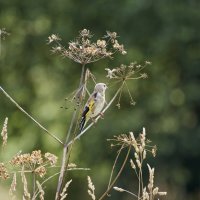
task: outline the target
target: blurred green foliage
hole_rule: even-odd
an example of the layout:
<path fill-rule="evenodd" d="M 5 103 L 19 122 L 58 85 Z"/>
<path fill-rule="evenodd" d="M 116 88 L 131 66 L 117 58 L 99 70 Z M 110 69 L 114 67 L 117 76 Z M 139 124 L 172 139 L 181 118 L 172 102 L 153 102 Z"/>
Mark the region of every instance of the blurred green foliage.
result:
<path fill-rule="evenodd" d="M 114 105 L 105 115 L 105 119 L 101 121 L 76 143 L 71 160 L 81 167 L 89 167 L 93 170 L 88 172 L 82 171 L 69 173 L 74 178 L 69 193 L 70 199 L 88 199 L 86 177 L 88 173 L 92 177 L 98 194 L 102 193 L 105 189 L 116 152 L 110 148 L 106 139 L 120 133 L 125 133 L 132 130 L 136 133 L 142 130 L 143 125 L 147 130 L 147 135 L 158 147 L 158 154 L 155 160 L 150 158 L 149 162 L 156 168 L 156 184 L 163 190 L 168 192 L 168 200 L 192 200 L 200 198 L 200 153 L 199 149 L 200 139 L 200 126 L 199 122 L 200 104 L 200 94 L 198 90 L 200 82 L 200 2 L 196 0 L 151 1 L 143 0 L 98 0 L 94 1 L 84 0 L 65 1 L 61 0 L 40 1 L 36 0 L 23 1 L 17 0 L 5 0 L 0 2 L 0 28 L 4 27 L 12 34 L 1 42 L 0 69 L 0 84 L 24 109 L 30 113 L 52 132 L 57 134 L 59 138 L 64 138 L 73 108 L 67 110 L 59 108 L 64 104 L 65 97 L 77 87 L 81 70 L 79 65 L 71 61 L 51 54 L 50 47 L 46 44 L 48 36 L 53 33 L 58 33 L 65 45 L 77 35 L 79 30 L 86 28 L 92 31 L 96 38 L 103 36 L 106 30 L 115 31 L 120 35 L 120 42 L 124 43 L 125 47 L 128 52 L 126 56 L 116 55 L 115 59 L 111 60 L 107 59 L 88 66 L 97 78 L 98 82 L 106 81 L 104 68 L 117 66 L 122 63 L 127 64 L 133 61 L 141 61 L 149 60 L 154 64 L 146 69 L 149 79 L 130 82 L 129 86 L 136 102 L 136 106 L 130 107 L 127 91 L 123 93 L 120 111 Z M 60 146 L 50 138 L 22 113 L 1 93 L 0 98 L 0 126 L 3 126 L 4 117 L 9 116 L 9 136 L 7 148 L 0 155 L 1 161 L 9 160 L 17 151 L 29 152 L 35 149 L 40 149 L 54 153 L 61 157 L 62 150 Z M 117 184 L 118 185 L 134 191 L 136 186 L 128 165 Z M 49 199 L 53 199 L 51 191 L 55 192 L 56 178 L 47 184 L 46 192 Z M 130 197 L 122 193 L 112 192 L 112 199 L 130 199 Z M 108 90 L 107 98 L 111 97 Z M 1 181 L 2 186 L 6 185 Z"/>

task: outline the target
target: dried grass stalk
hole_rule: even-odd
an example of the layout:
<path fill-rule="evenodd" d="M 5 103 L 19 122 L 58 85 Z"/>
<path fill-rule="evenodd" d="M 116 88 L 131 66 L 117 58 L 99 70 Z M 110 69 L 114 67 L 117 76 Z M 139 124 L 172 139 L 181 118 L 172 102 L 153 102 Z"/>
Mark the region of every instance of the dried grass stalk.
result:
<path fill-rule="evenodd" d="M 16 177 L 16 173 L 14 173 L 13 178 L 9 192 L 9 194 L 12 198 L 14 195 L 15 190 L 16 191 L 17 180 Z"/>
<path fill-rule="evenodd" d="M 94 191 L 95 191 L 95 187 L 91 180 L 90 176 L 87 177 L 88 181 L 88 193 L 90 197 L 91 195 L 92 200 L 95 200 L 96 199 Z"/>
<path fill-rule="evenodd" d="M 2 146 L 5 147 L 7 143 L 8 135 L 7 127 L 8 121 L 8 117 L 6 117 L 4 123 L 1 133 L 2 139 L 3 139 L 3 143 Z"/>
<path fill-rule="evenodd" d="M 64 187 L 60 195 L 61 199 L 59 200 L 64 200 L 68 194 L 67 195 L 67 190 L 69 186 L 72 181 L 73 180 L 71 180 L 67 182 Z"/>
<path fill-rule="evenodd" d="M 22 180 L 24 193 L 23 198 L 23 199 L 27 199 L 25 200 L 30 199 L 31 196 L 28 190 L 27 180 L 24 172 L 24 168 L 23 166 L 21 173 Z"/>
<path fill-rule="evenodd" d="M 44 195 L 45 193 L 43 189 L 41 183 L 40 185 L 39 181 L 36 181 L 37 186 L 39 191 L 40 197 L 39 195 L 40 200 L 44 200 Z"/>

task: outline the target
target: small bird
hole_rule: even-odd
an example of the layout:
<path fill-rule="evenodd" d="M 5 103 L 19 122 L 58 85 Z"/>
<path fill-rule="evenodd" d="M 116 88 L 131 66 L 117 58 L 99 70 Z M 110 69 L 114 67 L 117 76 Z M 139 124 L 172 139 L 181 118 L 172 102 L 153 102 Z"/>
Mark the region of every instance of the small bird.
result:
<path fill-rule="evenodd" d="M 97 83 L 95 86 L 93 93 L 92 93 L 87 102 L 85 106 L 81 117 L 80 126 L 80 131 L 81 133 L 84 127 L 88 121 L 90 119 L 95 117 L 99 114 L 100 114 L 104 106 L 105 102 L 105 92 L 107 88 L 106 84 L 104 83 Z"/>

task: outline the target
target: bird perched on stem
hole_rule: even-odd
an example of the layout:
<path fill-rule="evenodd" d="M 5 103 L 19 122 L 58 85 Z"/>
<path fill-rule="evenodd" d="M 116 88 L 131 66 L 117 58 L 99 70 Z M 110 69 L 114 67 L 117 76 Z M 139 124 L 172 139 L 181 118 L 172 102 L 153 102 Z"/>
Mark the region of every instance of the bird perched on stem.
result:
<path fill-rule="evenodd" d="M 90 97 L 89 98 L 85 106 L 81 117 L 80 126 L 80 131 L 81 133 L 84 127 L 88 121 L 88 120 L 93 118 L 100 114 L 104 106 L 105 102 L 105 92 L 107 88 L 106 84 L 104 83 L 97 83 L 94 88 L 94 90 Z"/>

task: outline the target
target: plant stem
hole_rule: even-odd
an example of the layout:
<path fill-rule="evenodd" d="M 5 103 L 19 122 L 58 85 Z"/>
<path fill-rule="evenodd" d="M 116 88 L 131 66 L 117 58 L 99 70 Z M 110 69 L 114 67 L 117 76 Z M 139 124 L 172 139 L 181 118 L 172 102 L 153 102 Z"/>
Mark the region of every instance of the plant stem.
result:
<path fill-rule="evenodd" d="M 118 152 L 113 165 L 110 177 L 108 185 L 108 189 L 111 183 L 112 178 L 115 167 L 118 160 L 119 156 L 121 152 L 124 147 L 124 146 L 123 144 Z"/>
<path fill-rule="evenodd" d="M 32 200 L 35 200 L 36 196 L 35 195 L 36 189 L 35 185 L 36 181 L 35 177 L 35 173 L 33 173 L 33 195 Z"/>
<path fill-rule="evenodd" d="M 117 180 L 121 174 L 124 168 L 128 158 L 131 148 L 131 146 L 129 146 L 129 148 L 127 152 L 127 154 L 121 167 L 121 168 L 113 181 L 109 186 L 105 192 L 103 194 L 98 200 L 101 200 L 105 198 L 105 197 L 112 188 Z"/>
<path fill-rule="evenodd" d="M 74 112 L 72 116 L 71 122 L 69 128 L 67 132 L 66 137 L 65 143 L 63 149 L 62 163 L 61 165 L 60 174 L 59 176 L 55 199 L 58 200 L 60 199 L 60 195 L 62 187 L 64 176 L 66 171 L 65 169 L 67 164 L 66 160 L 67 161 L 68 146 L 66 145 L 72 132 L 72 130 L 74 123 L 75 122 L 77 113 L 79 113 L 79 109 L 77 108 Z M 80 77 L 79 90 L 82 86 L 83 87 L 84 82 L 85 70 L 85 64 L 83 64 L 82 66 L 81 79 Z M 82 102 L 82 98 L 80 98 L 80 105 Z M 81 90 L 80 90 L 81 92 L 83 91 Z M 68 157 L 70 156 L 69 154 Z"/>
<path fill-rule="evenodd" d="M 42 129 L 46 132 L 43 133 L 46 133 L 57 141 L 61 144 L 63 145 L 63 143 L 58 137 L 51 133 L 43 126 L 35 119 L 22 108 L 9 94 L 0 86 L 0 89 L 3 93 L 16 107 L 27 116 L 33 121 Z"/>

